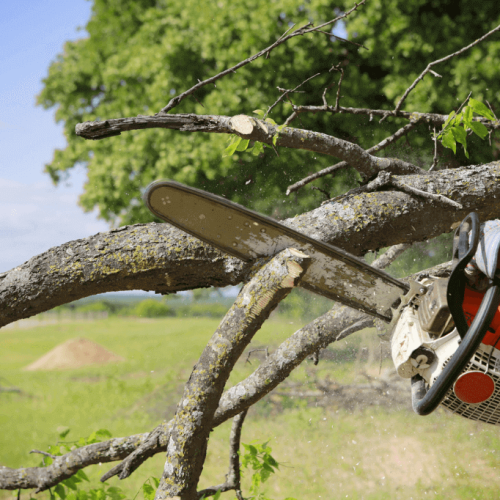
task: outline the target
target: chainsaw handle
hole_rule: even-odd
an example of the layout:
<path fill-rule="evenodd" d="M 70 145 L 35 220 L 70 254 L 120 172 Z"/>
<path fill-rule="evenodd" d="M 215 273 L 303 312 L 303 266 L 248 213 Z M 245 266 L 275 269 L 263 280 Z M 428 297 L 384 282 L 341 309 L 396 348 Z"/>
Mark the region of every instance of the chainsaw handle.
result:
<path fill-rule="evenodd" d="M 470 212 L 463 220 L 455 233 L 453 243 L 453 262 L 452 266 L 453 270 L 458 264 L 466 260 L 466 264 L 471 260 L 475 253 L 479 242 L 480 228 L 479 218 L 476 212 Z M 469 245 L 469 232 L 471 232 L 472 237 Z"/>
<path fill-rule="evenodd" d="M 463 310 L 463 304 L 466 281 L 464 272 L 465 268 L 476 252 L 478 246 L 480 234 L 480 228 L 479 217 L 475 212 L 471 212 L 463 220 L 455 233 L 453 242 L 452 271 L 448 282 L 447 291 L 447 303 L 459 334 L 463 340 L 469 328 Z M 469 231 L 472 237 L 469 240 Z"/>
<path fill-rule="evenodd" d="M 456 351 L 451 358 L 433 385 L 426 391 L 424 379 L 419 375 L 414 376 L 411 380 L 412 392 L 412 405 L 415 412 L 420 415 L 427 415 L 436 409 L 477 350 L 484 337 L 491 323 L 500 303 L 500 285 L 494 285 L 488 289 L 482 301 L 479 309 L 471 325 Z"/>

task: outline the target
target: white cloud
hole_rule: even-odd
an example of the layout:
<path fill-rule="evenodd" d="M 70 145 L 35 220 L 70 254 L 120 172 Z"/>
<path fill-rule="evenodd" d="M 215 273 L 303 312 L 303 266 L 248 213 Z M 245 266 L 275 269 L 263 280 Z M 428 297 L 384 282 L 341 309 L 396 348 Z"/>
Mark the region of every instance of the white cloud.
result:
<path fill-rule="evenodd" d="M 85 237 L 110 228 L 106 223 L 97 219 L 95 214 L 85 214 L 77 204 L 78 193 L 70 192 L 63 187 L 54 187 L 48 181 L 34 184 L 28 184 L 0 178 L 0 272 L 8 270 L 26 261 L 33 256 L 43 252 L 50 248 L 72 240 Z"/>

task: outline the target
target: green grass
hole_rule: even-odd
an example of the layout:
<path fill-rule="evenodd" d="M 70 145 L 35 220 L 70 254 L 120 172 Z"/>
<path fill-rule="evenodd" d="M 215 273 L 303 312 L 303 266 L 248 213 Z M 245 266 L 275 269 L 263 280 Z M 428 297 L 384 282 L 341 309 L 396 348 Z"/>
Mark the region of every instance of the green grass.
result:
<path fill-rule="evenodd" d="M 148 431 L 165 417 L 173 416 L 183 385 L 206 342 L 217 326 L 217 320 L 172 318 L 157 320 L 111 319 L 91 323 L 66 323 L 28 329 L 0 329 L 0 384 L 20 387 L 22 394 L 0 393 L 0 465 L 13 467 L 38 465 L 41 457 L 27 454 L 32 448 L 43 449 L 57 441 L 57 426 L 71 427 L 67 440 L 76 439 L 101 428 L 109 429 L 115 437 Z M 243 442 L 270 440 L 275 458 L 283 464 L 280 473 L 266 484 L 267 494 L 274 499 L 293 498 L 363 499 L 458 498 L 484 500 L 497 498 L 500 469 L 500 434 L 498 428 L 469 421 L 439 411 L 428 417 L 419 417 L 407 411 L 370 408 L 350 414 L 343 410 L 306 407 L 306 402 L 293 400 L 288 410 L 280 411 L 265 401 L 251 409 L 243 430 Z M 364 331 L 332 347 L 337 353 L 337 362 L 321 361 L 318 368 L 307 362 L 293 373 L 292 380 L 306 382 L 314 369 L 321 376 L 328 376 L 350 384 L 369 357 L 373 372 L 378 372 L 377 341 L 373 331 Z M 64 371 L 26 372 L 21 369 L 60 343 L 74 337 L 85 337 L 126 358 L 126 362 Z M 227 470 L 230 421 L 212 432 L 200 488 L 223 482 Z M 114 478 L 109 483 L 121 486 L 129 499 L 133 498 L 143 482 L 152 475 L 160 477 L 165 457 L 160 454 L 145 463 L 130 479 L 121 482 Z M 250 347 L 277 345 L 301 325 L 276 318 L 267 322 Z M 260 361 L 253 356 L 249 365 L 245 356 L 237 365 L 230 382 L 235 383 L 253 371 Z M 105 464 L 87 468 L 88 475 L 94 483 L 112 465 Z M 221 497 L 232 500 L 235 495 L 228 493 Z M 247 488 L 250 480 L 247 473 L 243 482 Z M 362 347 L 368 347 L 369 355 L 364 356 Z"/>

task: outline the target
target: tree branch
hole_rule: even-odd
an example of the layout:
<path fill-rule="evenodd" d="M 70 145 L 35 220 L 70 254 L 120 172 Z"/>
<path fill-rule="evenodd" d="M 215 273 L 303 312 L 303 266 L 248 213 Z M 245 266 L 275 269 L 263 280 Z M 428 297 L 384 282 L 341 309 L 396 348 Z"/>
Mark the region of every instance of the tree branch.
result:
<path fill-rule="evenodd" d="M 211 426 L 215 427 L 245 410 L 268 393 L 290 374 L 293 369 L 308 356 L 330 343 L 343 338 L 359 330 L 373 325 L 373 320 L 364 314 L 336 304 L 329 312 L 307 325 L 281 344 L 275 352 L 249 377 L 224 393 L 220 401 Z M 56 484 L 89 465 L 100 462 L 107 462 L 126 459 L 105 475 L 101 480 L 106 480 L 115 475 L 128 463 L 128 475 L 150 457 L 166 450 L 166 444 L 169 439 L 173 420 L 161 424 L 150 433 L 115 439 L 100 443 L 86 446 L 57 458 L 59 464 L 70 464 L 71 472 L 66 475 L 67 471 L 55 463 L 46 468 L 16 469 L 0 468 L 0 489 L 25 489 L 38 488 L 40 478 L 50 468 L 51 482 L 41 487 L 40 491 Z M 431 276 L 448 276 L 451 266 L 451 261 L 414 274 L 412 278 L 419 280 Z M 403 246 L 399 245 L 390 249 L 373 263 L 374 267 L 383 268 L 403 251 Z M 130 466 L 130 458 L 135 455 L 134 465 Z M 323 337 L 325 330 L 328 337 Z"/>
<path fill-rule="evenodd" d="M 12 490 L 21 489 L 31 489 L 36 488 L 37 493 L 54 486 L 73 475 L 79 470 L 93 464 L 110 462 L 123 459 L 135 450 L 147 438 L 148 432 L 123 438 L 116 438 L 104 442 L 91 444 L 71 451 L 64 455 L 55 457 L 52 464 L 46 467 L 37 467 L 13 469 L 0 466 L 0 489 Z"/>
<path fill-rule="evenodd" d="M 56 247 L 7 272 L 0 275 L 0 327 L 19 319 L 25 318 L 76 299 L 110 291 L 137 289 L 168 293 L 202 287 L 215 286 L 219 287 L 243 282 L 252 265 L 226 255 L 210 246 L 166 224 L 152 224 L 128 226 Z M 466 167 L 403 177 L 392 176 L 407 186 L 431 193 L 439 194 L 462 205 L 462 210 L 440 204 L 438 210 L 435 201 L 396 191 L 387 190 L 370 193 L 349 193 L 312 211 L 282 222 L 311 237 L 337 246 L 354 255 L 361 256 L 370 251 L 400 243 L 410 243 L 429 239 L 449 231 L 473 209 L 477 212 L 481 220 L 500 218 L 500 162 L 494 162 L 486 165 Z"/>
<path fill-rule="evenodd" d="M 202 490 L 197 493 L 198 499 L 199 499 L 214 495 L 219 491 L 223 492 L 231 490 L 235 490 L 237 500 L 244 500 L 241 491 L 241 478 L 239 454 L 241 434 L 242 427 L 248 410 L 245 410 L 234 417 L 231 429 L 230 438 L 229 469 L 225 483 Z"/>
<path fill-rule="evenodd" d="M 350 166 L 347 162 L 343 161 L 326 168 L 307 177 L 288 187 L 286 193 L 287 196 L 293 192 L 297 191 L 304 186 L 313 181 L 326 175 L 331 174 L 339 170 Z M 411 122 L 404 126 L 390 136 L 386 138 L 376 145 L 365 151 L 371 154 L 379 151 L 390 145 L 409 133 L 416 126 L 416 122 Z"/>
<path fill-rule="evenodd" d="M 275 48 L 292 38 L 308 34 L 314 32 L 323 27 L 333 24 L 339 20 L 345 18 L 366 2 L 366 0 L 362 0 L 350 9 L 334 19 L 327 22 L 323 23 L 316 27 L 308 28 L 309 24 L 303 27 L 298 29 L 287 35 L 281 36 L 278 40 L 268 47 L 232 67 L 227 69 L 212 77 L 200 82 L 181 94 L 171 99 L 169 103 L 159 113 L 166 113 L 178 105 L 184 99 L 206 85 L 211 84 L 229 74 L 237 72 L 236 70 L 252 62 L 258 58 L 264 56 L 269 57 L 270 52 Z M 346 40 L 339 38 L 342 41 L 348 42 Z"/>
<path fill-rule="evenodd" d="M 379 116 L 383 118 L 389 116 L 396 116 L 394 111 L 390 110 L 344 107 L 339 106 L 338 110 L 333 106 L 318 106 L 308 105 L 300 106 L 292 105 L 293 109 L 293 113 L 285 120 L 285 125 L 287 126 L 302 113 L 310 112 L 314 114 L 322 112 L 328 112 L 334 114 L 344 114 L 363 115 L 372 117 Z M 421 123 L 431 124 L 436 126 L 444 124 L 448 116 L 434 113 L 427 113 L 403 111 L 398 111 L 397 117 L 410 120 L 416 124 Z M 500 120 L 493 121 L 482 117 L 474 117 L 473 121 L 481 122 L 486 128 L 495 130 L 500 128 Z"/>
<path fill-rule="evenodd" d="M 76 134 L 88 139 L 99 139 L 113 135 L 119 135 L 121 131 L 145 128 L 166 128 L 192 132 L 202 132 L 235 134 L 243 138 L 264 143 L 269 145 L 311 151 L 336 157 L 347 162 L 365 178 L 372 178 L 381 170 L 387 170 L 398 174 L 421 173 L 425 172 L 418 167 L 398 159 L 380 158 L 372 156 L 358 145 L 322 133 L 287 127 L 280 130 L 275 125 L 244 115 L 238 115 L 233 117 L 209 115 L 189 115 L 180 115 L 141 116 L 134 118 L 115 119 L 102 122 L 87 122 L 76 125 Z M 277 136 L 276 145 L 272 140 Z"/>
<path fill-rule="evenodd" d="M 396 114 L 398 113 L 404 101 L 405 101 L 409 94 L 424 77 L 428 72 L 431 72 L 431 68 L 436 65 L 440 63 L 444 62 L 450 59 L 463 53 L 476 45 L 480 43 L 492 34 L 500 30 L 500 25 L 495 28 L 472 43 L 453 53 L 438 60 L 436 60 L 428 64 L 424 71 L 420 74 L 405 92 L 397 104 L 395 109 L 393 113 Z"/>
<path fill-rule="evenodd" d="M 245 348 L 278 303 L 287 296 L 309 267 L 310 257 L 294 249 L 286 249 L 259 267 L 248 283 L 243 287 L 233 305 L 223 319 L 220 325 L 205 348 L 185 387 L 169 437 L 165 467 L 155 499 L 159 500 L 178 495 L 183 500 L 197 500 L 196 488 L 203 466 L 213 416 L 231 371 Z"/>

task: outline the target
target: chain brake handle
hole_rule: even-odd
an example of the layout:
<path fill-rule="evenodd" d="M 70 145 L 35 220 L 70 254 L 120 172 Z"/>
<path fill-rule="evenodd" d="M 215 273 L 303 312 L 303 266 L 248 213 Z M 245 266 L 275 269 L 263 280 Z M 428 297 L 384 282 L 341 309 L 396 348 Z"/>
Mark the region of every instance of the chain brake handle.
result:
<path fill-rule="evenodd" d="M 479 216 L 474 212 L 472 212 L 466 216 L 455 233 L 453 241 L 453 254 L 452 271 L 459 265 L 463 270 L 470 261 L 476 252 L 479 241 L 480 229 Z M 469 238 L 469 231 L 471 234 L 471 238 Z"/>
<path fill-rule="evenodd" d="M 453 241 L 452 269 L 447 288 L 447 303 L 460 336 L 463 340 L 469 328 L 462 307 L 464 297 L 466 281 L 465 274 L 465 268 L 476 252 L 479 243 L 480 229 L 479 217 L 475 212 L 471 212 L 464 219 L 455 233 Z"/>

